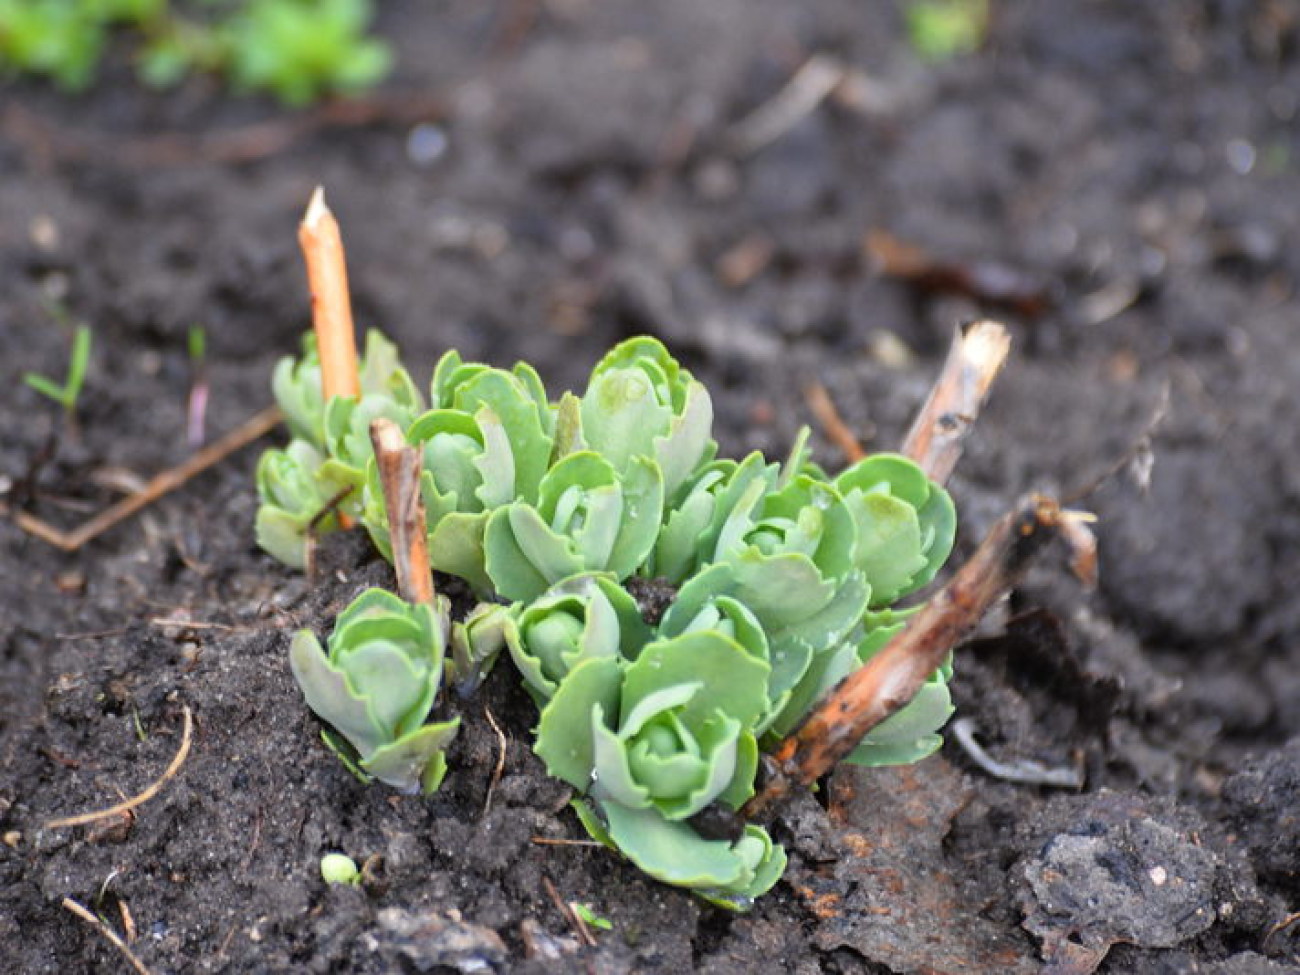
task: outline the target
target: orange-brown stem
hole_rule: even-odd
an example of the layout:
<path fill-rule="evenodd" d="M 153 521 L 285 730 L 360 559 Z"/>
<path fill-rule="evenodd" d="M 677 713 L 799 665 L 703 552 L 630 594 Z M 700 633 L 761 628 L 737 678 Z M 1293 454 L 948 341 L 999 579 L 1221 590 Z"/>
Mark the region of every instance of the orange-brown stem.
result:
<path fill-rule="evenodd" d="M 980 320 L 969 324 L 957 330 L 940 376 L 904 440 L 901 452 L 916 462 L 932 480 L 942 484 L 947 480 L 960 457 L 964 442 L 1009 352 L 1010 339 L 1003 325 L 990 320 Z"/>
<path fill-rule="evenodd" d="M 1025 499 L 996 524 L 974 555 L 889 644 L 860 669 L 846 677 L 764 761 L 767 775 L 762 789 L 739 811 L 742 819 L 760 815 L 797 785 L 809 785 L 855 748 L 865 734 L 910 702 L 930 675 L 940 666 L 948 652 L 974 627 L 990 606 L 1013 587 L 1034 557 L 1053 537 L 1068 535 L 1063 526 L 1078 529 L 1079 515 L 1062 510 L 1054 500 L 1036 496 Z"/>
<path fill-rule="evenodd" d="M 371 422 L 370 435 L 374 449 L 387 511 L 391 545 L 399 592 L 403 599 L 412 603 L 432 603 L 435 595 L 428 555 L 425 511 L 421 491 L 422 458 L 420 450 L 407 444 L 399 426 L 387 418 L 377 418 Z"/>
<path fill-rule="evenodd" d="M 306 261 L 312 304 L 313 320 L 322 372 L 322 392 L 326 401 L 335 396 L 358 396 L 360 391 L 357 355 L 344 250 L 337 221 L 325 202 L 323 191 L 319 186 L 312 197 L 299 228 L 299 241 Z"/>

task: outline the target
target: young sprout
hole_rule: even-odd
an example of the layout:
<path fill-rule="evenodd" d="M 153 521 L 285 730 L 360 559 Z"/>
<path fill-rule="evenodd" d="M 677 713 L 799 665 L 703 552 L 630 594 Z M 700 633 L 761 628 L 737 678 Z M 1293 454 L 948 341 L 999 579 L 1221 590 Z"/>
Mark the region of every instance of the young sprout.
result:
<path fill-rule="evenodd" d="M 86 375 L 91 349 L 92 337 L 90 327 L 80 324 L 74 333 L 66 380 L 61 386 L 46 377 L 29 372 L 23 375 L 24 382 L 33 389 L 60 404 L 70 422 L 74 419 L 77 403 Z"/>
<path fill-rule="evenodd" d="M 326 854 L 320 859 L 320 873 L 324 881 L 329 884 L 338 884 L 357 885 L 360 880 L 360 870 L 353 859 L 344 854 L 335 852 Z"/>
<path fill-rule="evenodd" d="M 190 327 L 187 338 L 191 377 L 191 385 L 187 405 L 187 440 L 190 447 L 196 449 L 203 444 L 205 437 L 205 424 L 206 412 L 209 396 L 209 388 L 206 363 L 206 333 L 202 326 L 197 324 Z"/>
<path fill-rule="evenodd" d="M 588 905 L 582 902 L 572 901 L 568 903 L 573 912 L 582 922 L 591 927 L 605 931 L 612 930 L 613 926 L 611 921 L 598 914 Z"/>

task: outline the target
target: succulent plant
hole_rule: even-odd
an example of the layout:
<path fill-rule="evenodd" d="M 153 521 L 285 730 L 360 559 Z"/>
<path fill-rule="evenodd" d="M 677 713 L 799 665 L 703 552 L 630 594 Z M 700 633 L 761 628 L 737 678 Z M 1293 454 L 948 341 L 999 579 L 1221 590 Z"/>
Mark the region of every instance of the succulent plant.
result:
<path fill-rule="evenodd" d="M 673 500 L 682 484 L 717 451 L 711 436 L 713 410 L 708 391 L 674 360 L 665 347 L 654 338 L 640 337 L 623 342 L 604 357 L 593 370 L 587 390 L 581 401 L 581 429 L 587 447 L 603 456 L 621 473 L 626 473 L 634 457 L 654 459 L 662 472 L 666 497 Z"/>
<path fill-rule="evenodd" d="M 734 808 L 750 794 L 758 753 L 751 728 L 765 709 L 768 665 L 719 632 L 691 632 L 647 644 L 631 664 L 611 655 L 587 659 L 570 671 L 542 712 L 536 749 L 552 774 L 599 799 L 634 809 L 654 808 L 673 821 L 687 818 L 717 799 Z"/>
<path fill-rule="evenodd" d="M 512 614 L 513 624 L 505 634 L 512 658 L 528 689 L 541 704 L 550 699 L 569 672 L 585 660 L 603 658 L 632 660 L 652 637 L 652 631 L 644 622 L 634 598 L 609 575 L 581 574 L 562 581 L 532 602 L 518 604 Z"/>
<path fill-rule="evenodd" d="M 833 481 L 856 522 L 857 547 L 854 561 L 870 583 L 872 608 L 884 607 L 929 582 L 950 554 L 955 536 L 956 521 L 955 508 L 946 490 L 928 479 L 915 462 L 896 454 L 875 454 L 860 461 L 837 476 Z"/>
<path fill-rule="evenodd" d="M 607 571 L 623 579 L 631 575 L 647 556 L 655 543 L 663 508 L 663 478 L 656 463 L 639 455 L 628 461 L 626 473 L 620 475 L 611 463 L 593 451 L 581 451 L 564 456 L 542 477 L 537 505 L 521 500 L 495 510 L 487 521 L 484 543 L 486 572 L 498 593 L 511 600 L 533 599 L 566 577 L 585 571 Z"/>
<path fill-rule="evenodd" d="M 361 397 L 320 403 L 312 347 L 299 363 L 277 368 L 277 394 L 299 438 L 259 466 L 259 540 L 279 558 L 297 557 L 306 525 L 339 486 L 361 487 L 351 504 L 385 556 L 390 556 L 387 516 L 367 430 L 371 417 L 393 417 L 420 452 L 431 567 L 466 580 L 481 600 L 462 620 L 449 625 L 445 601 L 431 609 L 368 593 L 341 615 L 327 655 L 308 632 L 295 638 L 290 657 L 309 704 L 339 731 L 362 771 L 402 788 L 435 788 L 445 767 L 442 751 L 456 722 L 426 725 L 448 652 L 447 676 L 462 694 L 471 693 L 504 649 L 540 710 L 534 749 L 550 771 L 580 793 L 575 805 L 586 828 L 650 875 L 727 907 L 742 908 L 777 882 L 786 853 L 755 825 L 732 841 L 702 835 L 692 819 L 713 804 L 737 810 L 753 792 L 759 751 L 791 731 L 835 684 L 879 652 L 912 613 L 893 604 L 931 579 L 952 547 L 956 519 L 949 495 L 904 456 L 869 456 L 832 479 L 809 460 L 805 429 L 782 464 L 754 452 L 740 461 L 716 459 L 709 394 L 655 339 L 641 338 L 620 344 L 595 366 L 583 396 L 565 393 L 552 403 L 532 367 L 494 368 L 447 352 L 434 369 L 427 411 L 388 344 L 368 341 Z M 939 746 L 938 732 L 952 711 L 945 664 L 911 703 L 866 736 L 848 760 L 872 766 L 915 761 Z"/>
<path fill-rule="evenodd" d="M 435 792 L 446 771 L 445 748 L 456 734 L 460 718 L 426 725 L 440 686 L 449 627 L 449 605 L 443 596 L 434 605 L 411 605 L 385 590 L 368 589 L 355 599 L 338 617 L 326 651 L 311 630 L 300 630 L 291 642 L 290 667 L 310 707 L 341 735 L 361 771 L 405 792 Z"/>
<path fill-rule="evenodd" d="M 324 456 L 306 440 L 294 438 L 284 450 L 267 450 L 258 461 L 256 481 L 261 504 L 255 518 L 255 536 L 258 545 L 278 560 L 294 568 L 304 568 L 307 560 L 308 535 L 314 520 L 320 518 L 319 527 L 322 532 L 337 528 L 337 516 L 324 510 L 328 500 L 317 483 L 316 476 Z"/>

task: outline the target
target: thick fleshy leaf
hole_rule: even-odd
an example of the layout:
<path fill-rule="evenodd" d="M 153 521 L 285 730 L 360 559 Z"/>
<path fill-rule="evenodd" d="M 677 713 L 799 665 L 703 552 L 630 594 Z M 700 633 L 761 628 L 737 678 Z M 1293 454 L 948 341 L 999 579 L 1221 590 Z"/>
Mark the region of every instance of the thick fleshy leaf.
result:
<path fill-rule="evenodd" d="M 815 702 L 823 696 L 858 665 L 856 648 L 852 640 L 845 640 L 837 646 L 813 655 L 807 668 L 797 684 L 790 690 L 788 699 L 776 719 L 769 724 L 767 731 L 769 735 L 784 736 L 796 726 Z"/>
<path fill-rule="evenodd" d="M 485 369 L 467 380 L 456 389 L 452 397 L 453 407 L 476 416 L 484 406 L 496 417 L 510 445 L 515 472 L 514 497 L 531 502 L 536 500 L 538 487 L 549 463 L 553 445 L 547 429 L 548 421 L 543 409 L 533 400 L 529 391 L 516 375 L 498 369 Z"/>
<path fill-rule="evenodd" d="M 273 396 L 283 412 L 291 434 L 308 442 L 319 449 L 324 447 L 323 413 L 324 409 L 321 381 L 321 373 L 314 334 L 308 331 L 303 340 L 303 352 L 301 358 L 285 357 L 278 361 L 273 371 L 271 384 Z"/>
<path fill-rule="evenodd" d="M 297 569 L 305 568 L 307 557 L 307 530 L 301 519 L 284 510 L 264 505 L 258 508 L 255 519 L 255 541 L 260 548 L 285 565 Z"/>
<path fill-rule="evenodd" d="M 424 467 L 429 474 L 436 489 L 439 511 L 430 515 L 431 523 L 448 510 L 478 511 L 477 492 L 483 482 L 482 472 L 474 465 L 484 451 L 484 435 L 474 417 L 459 411 L 438 409 L 429 411 L 416 418 L 405 431 L 408 442 L 422 447 Z M 513 468 L 505 479 L 509 490 L 513 491 Z"/>
<path fill-rule="evenodd" d="M 626 743 L 620 735 L 608 727 L 604 706 L 595 704 L 590 713 L 592 752 L 592 762 L 588 775 L 588 782 L 584 790 L 596 797 L 611 800 L 631 808 L 638 808 L 650 805 L 652 797 L 648 789 L 636 781 L 631 768 Z"/>
<path fill-rule="evenodd" d="M 622 517 L 617 535 L 606 568 L 619 578 L 630 576 L 646 559 L 652 551 L 661 521 L 664 502 L 664 482 L 658 466 L 647 458 L 633 458 L 622 480 Z"/>
<path fill-rule="evenodd" d="M 452 661 L 448 667 L 447 679 L 455 685 L 462 698 L 472 693 L 490 671 L 501 650 L 507 646 L 515 632 L 515 623 L 508 607 L 495 603 L 480 603 L 461 621 L 453 624 L 450 637 Z"/>
<path fill-rule="evenodd" d="M 430 682 L 428 663 L 414 661 L 400 646 L 386 641 L 372 640 L 363 643 L 343 657 L 336 666 L 342 671 L 354 693 L 367 701 L 373 720 L 387 738 L 396 738 L 412 726 L 422 722 L 432 704 L 437 682 Z"/>
<path fill-rule="evenodd" d="M 649 643 L 627 670 L 623 690 L 620 725 L 625 725 L 642 700 L 664 688 L 699 682 L 702 690 L 676 711 L 682 722 L 694 733 L 719 711 L 738 720 L 744 727 L 750 727 L 766 707 L 766 687 L 770 669 L 766 661 L 756 659 L 733 640 L 714 632 L 695 632 Z"/>
<path fill-rule="evenodd" d="M 419 792 L 430 794 L 437 790 L 447 770 L 445 750 L 457 733 L 461 719 L 455 718 L 450 721 L 422 726 L 399 739 L 381 747 L 359 763 L 362 769 L 381 781 L 408 794 Z"/>
<path fill-rule="evenodd" d="M 807 619 L 833 600 L 838 590 L 836 580 L 824 578 L 808 556 L 792 553 L 766 557 L 753 548 L 727 560 L 734 572 L 734 588 L 729 592 L 752 609 L 769 631 L 781 625 Z"/>
<path fill-rule="evenodd" d="M 687 824 L 667 820 L 657 809 L 631 809 L 612 802 L 600 802 L 599 806 L 605 817 L 608 835 L 621 852 L 647 874 L 669 885 L 691 888 L 726 888 L 746 883 L 754 874 L 725 840 L 706 840 Z"/>
<path fill-rule="evenodd" d="M 949 554 L 955 537 L 956 515 L 950 496 L 941 486 L 929 480 L 912 460 L 897 454 L 877 454 L 866 458 L 841 473 L 834 482 L 854 512 L 860 538 L 859 560 L 873 586 L 873 607 L 884 607 L 899 596 L 915 590 L 932 579 Z M 913 529 L 904 523 L 897 511 L 876 498 L 890 498 L 911 508 L 916 518 L 915 541 L 907 541 Z M 896 581 L 906 573 L 897 565 L 889 566 L 891 560 L 912 567 L 902 582 Z"/>
<path fill-rule="evenodd" d="M 759 752 L 755 734 L 744 729 L 736 740 L 734 751 L 734 766 L 730 782 L 716 795 L 716 800 L 729 808 L 737 809 L 754 794 Z"/>
<path fill-rule="evenodd" d="M 293 638 L 290 649 L 291 670 L 311 710 L 334 727 L 363 755 L 370 754 L 384 742 L 384 732 L 375 724 L 365 700 L 353 693 L 344 675 L 329 663 L 316 636 L 308 630 L 301 630 Z"/>
<path fill-rule="evenodd" d="M 447 515 L 438 522 L 428 536 L 428 546 L 431 568 L 465 579 L 478 594 L 485 595 L 493 592 L 492 582 L 487 573 L 485 562 L 485 530 L 491 513 L 485 512 L 470 513 L 458 512 Z"/>
<path fill-rule="evenodd" d="M 787 864 L 787 857 L 783 848 L 774 842 L 761 827 L 751 824 L 746 826 L 742 838 L 733 846 L 733 850 L 745 865 L 744 879 L 726 887 L 709 890 L 696 890 L 697 894 L 717 906 L 738 911 L 748 910 L 753 904 L 754 899 L 770 890 L 781 877 Z"/>
<path fill-rule="evenodd" d="M 623 679 L 623 667 L 617 658 L 602 657 L 586 660 L 573 669 L 559 686 L 554 696 L 541 712 L 534 751 L 546 764 L 548 773 L 584 791 L 590 784 L 590 776 L 594 766 L 594 743 L 591 728 L 591 715 L 596 707 L 600 707 L 604 716 L 618 713 L 621 686 Z"/>
<path fill-rule="evenodd" d="M 926 564 L 916 509 L 903 500 L 878 492 L 863 494 L 854 492 L 848 502 L 858 524 L 858 565 L 871 583 L 874 604 L 887 605 L 909 586 L 911 581 Z"/>
<path fill-rule="evenodd" d="M 610 577 L 596 574 L 581 574 L 562 581 L 549 589 L 542 597 L 516 610 L 518 623 L 507 638 L 512 658 L 529 688 L 548 699 L 560 680 L 581 661 L 592 657 L 617 656 L 633 659 L 652 634 L 642 619 L 633 597 Z"/>
<path fill-rule="evenodd" d="M 909 704 L 872 730 L 844 760 L 852 764 L 871 766 L 911 764 L 933 753 L 942 745 L 942 737 L 938 732 L 951 716 L 954 710 L 947 684 L 940 674 L 935 674 L 925 684 Z"/>
<path fill-rule="evenodd" d="M 569 539 L 553 531 L 534 507 L 522 502 L 495 510 L 488 519 L 483 545 L 486 573 L 500 595 L 512 600 L 530 600 L 541 594 L 553 583 L 586 569 L 573 551 Z"/>
<path fill-rule="evenodd" d="M 419 412 L 423 405 L 419 392 L 406 370 L 402 367 L 397 347 L 377 329 L 369 329 L 366 334 L 364 352 L 359 363 L 358 378 L 361 395 L 383 394 L 410 411 Z"/>
<path fill-rule="evenodd" d="M 718 798 L 732 785 L 738 766 L 738 742 L 742 735 L 741 722 L 720 712 L 714 718 L 704 722 L 696 733 L 696 740 L 704 770 L 703 776 L 695 776 L 676 783 L 673 792 L 660 793 L 650 783 L 646 783 L 655 799 L 655 804 L 668 819 L 682 820 L 694 815 Z M 682 794 L 684 788 L 689 786 L 689 790 Z"/>

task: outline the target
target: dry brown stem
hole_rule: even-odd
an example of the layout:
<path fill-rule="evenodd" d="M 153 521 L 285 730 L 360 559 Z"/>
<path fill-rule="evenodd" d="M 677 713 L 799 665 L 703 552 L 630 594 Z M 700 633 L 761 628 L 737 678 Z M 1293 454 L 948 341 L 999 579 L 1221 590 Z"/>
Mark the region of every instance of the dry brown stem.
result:
<path fill-rule="evenodd" d="M 427 546 L 427 528 L 421 486 L 422 459 L 420 449 L 408 445 L 398 425 L 388 418 L 377 418 L 371 422 L 370 434 L 378 467 L 387 513 L 393 559 L 397 577 L 398 590 L 403 599 L 412 603 L 432 603 L 435 596 Z"/>
<path fill-rule="evenodd" d="M 139 491 L 115 503 L 71 532 L 65 532 L 26 512 L 0 504 L 0 514 L 9 517 L 24 531 L 66 552 L 77 551 L 90 541 L 160 498 L 183 485 L 187 481 L 268 432 L 282 420 L 282 414 L 278 407 L 270 407 L 256 414 L 242 425 L 201 450 L 179 465 L 155 476 Z"/>
<path fill-rule="evenodd" d="M 940 376 L 905 437 L 901 452 L 916 462 L 932 480 L 942 484 L 947 480 L 960 457 L 964 441 L 975 421 L 992 384 L 1003 366 L 1010 347 L 1009 335 L 1001 324 L 990 320 L 980 320 L 958 328 Z"/>
<path fill-rule="evenodd" d="M 767 777 L 762 789 L 739 813 L 744 819 L 759 815 L 798 785 L 808 786 L 856 747 L 866 733 L 909 703 L 949 652 L 978 622 L 989 607 L 1015 585 L 1033 558 L 1053 537 L 1066 537 L 1077 529 L 1081 515 L 1061 509 L 1053 499 L 1035 496 L 1024 499 L 995 525 L 973 556 L 886 647 L 842 681 L 771 755 L 764 758 Z"/>
<path fill-rule="evenodd" d="M 183 705 L 183 725 L 181 742 L 175 757 L 161 776 L 144 791 L 133 797 L 106 809 L 94 812 L 49 821 L 44 824 L 44 828 L 50 829 L 77 826 L 115 817 L 132 810 L 153 798 L 169 780 L 175 776 L 184 762 L 189 752 L 192 739 L 193 720 L 191 710 L 187 705 Z"/>
<path fill-rule="evenodd" d="M 64 908 L 95 928 L 104 938 L 117 948 L 138 975 L 150 975 L 149 969 L 142 962 L 132 951 L 123 939 L 97 916 L 84 906 L 72 898 L 64 897 L 61 903 Z"/>
<path fill-rule="evenodd" d="M 321 364 L 323 395 L 326 402 L 334 396 L 358 396 L 360 392 L 357 356 L 345 256 L 338 223 L 325 202 L 323 188 L 316 187 L 299 228 L 299 241 L 306 263 L 312 302 L 313 321 Z"/>
<path fill-rule="evenodd" d="M 843 419 L 825 387 L 820 382 L 813 382 L 805 388 L 805 398 L 808 405 L 826 437 L 844 454 L 846 463 L 852 464 L 862 459 L 866 453 L 853 431 Z"/>

